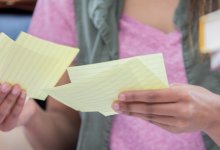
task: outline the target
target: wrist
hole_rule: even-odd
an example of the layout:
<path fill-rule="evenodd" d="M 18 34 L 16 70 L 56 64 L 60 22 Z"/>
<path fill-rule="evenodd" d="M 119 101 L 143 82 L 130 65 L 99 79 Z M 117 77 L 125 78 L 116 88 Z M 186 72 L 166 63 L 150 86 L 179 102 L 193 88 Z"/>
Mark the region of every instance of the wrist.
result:
<path fill-rule="evenodd" d="M 215 103 L 212 103 L 212 107 L 213 105 L 211 112 L 210 110 L 210 114 L 208 116 L 208 120 L 207 118 L 208 125 L 206 129 L 203 131 L 205 132 L 209 135 L 211 136 L 212 135 L 216 135 L 216 134 L 220 135 L 220 117 L 219 119 L 220 111 L 220 96 L 218 95 L 217 94 L 215 100 L 212 101 Z"/>
<path fill-rule="evenodd" d="M 26 107 L 21 117 L 22 117 L 21 121 L 21 125 L 25 127 L 28 130 L 32 128 L 36 125 L 38 121 L 37 121 L 40 117 L 43 112 L 34 101 L 35 100 L 29 100 L 26 105 L 25 107 Z"/>
<path fill-rule="evenodd" d="M 213 122 L 210 126 L 211 127 L 207 128 L 208 129 L 204 131 L 219 147 L 220 145 L 220 125 L 219 121 L 215 121 L 217 122 Z M 217 120 L 218 120 L 218 118 L 214 118 Z"/>
<path fill-rule="evenodd" d="M 205 132 L 205 133 L 212 137 L 213 136 L 220 135 L 220 123 L 216 121 L 217 122 L 212 121 L 214 122 L 209 126 L 210 127 L 203 131 Z"/>

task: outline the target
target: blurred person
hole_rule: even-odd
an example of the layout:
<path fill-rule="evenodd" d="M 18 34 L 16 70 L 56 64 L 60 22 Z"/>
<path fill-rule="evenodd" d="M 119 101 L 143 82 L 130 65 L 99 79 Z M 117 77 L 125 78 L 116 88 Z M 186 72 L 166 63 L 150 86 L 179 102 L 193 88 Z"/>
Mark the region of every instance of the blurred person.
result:
<path fill-rule="evenodd" d="M 165 1 L 161 0 L 138 0 L 140 1 L 130 0 L 123 1 L 121 0 L 65 0 L 61 1 L 43 0 L 38 0 L 38 2 L 33 21 L 30 29 L 30 33 L 41 38 L 62 44 L 78 47 L 82 50 L 79 55 L 79 64 L 84 64 L 93 63 L 134 56 L 156 53 L 163 53 L 167 70 L 168 78 L 170 83 L 181 83 L 164 90 L 132 91 L 125 92 L 119 95 L 119 100 L 113 104 L 113 108 L 118 112 L 122 114 L 111 117 L 104 117 L 97 113 L 80 113 L 58 102 L 49 96 L 46 112 L 38 107 L 34 102 L 30 100 L 24 105 L 26 94 L 19 85 L 10 85 L 7 83 L 1 84 L 1 90 L 0 97 L 2 102 L 0 107 L 1 117 L 1 130 L 8 131 L 18 126 L 23 126 L 28 139 L 35 149 L 74 149 L 85 150 L 110 149 L 115 150 L 144 149 L 153 150 L 157 149 L 170 150 L 205 150 L 203 149 L 213 150 L 218 148 L 206 135 L 202 136 L 201 131 L 207 132 L 218 144 L 218 121 L 213 123 L 213 118 L 216 120 L 218 112 L 218 102 L 219 96 L 214 94 L 209 91 L 197 86 L 202 86 L 216 93 L 220 93 L 220 76 L 219 72 L 210 71 L 209 66 L 209 57 L 202 58 L 198 51 L 197 26 L 199 16 L 216 9 L 217 4 L 217 0 L 204 0 L 200 1 L 192 0 L 169 0 Z M 66 72 L 57 85 L 70 83 Z M 189 132 L 182 134 L 175 134 L 171 132 Z M 189 84 L 199 85 L 193 86 Z"/>

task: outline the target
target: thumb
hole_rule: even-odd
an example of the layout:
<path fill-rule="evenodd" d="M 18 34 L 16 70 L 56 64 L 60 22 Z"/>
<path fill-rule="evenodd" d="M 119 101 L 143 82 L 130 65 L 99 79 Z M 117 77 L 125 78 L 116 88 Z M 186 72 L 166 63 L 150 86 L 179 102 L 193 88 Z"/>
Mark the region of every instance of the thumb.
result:
<path fill-rule="evenodd" d="M 32 118 L 34 117 L 37 112 L 38 107 L 36 103 L 35 103 L 33 99 L 28 99 L 25 105 L 24 106 L 23 110 L 20 115 L 19 118 L 17 125 L 19 126 L 23 126 L 27 124 L 31 119 Z"/>

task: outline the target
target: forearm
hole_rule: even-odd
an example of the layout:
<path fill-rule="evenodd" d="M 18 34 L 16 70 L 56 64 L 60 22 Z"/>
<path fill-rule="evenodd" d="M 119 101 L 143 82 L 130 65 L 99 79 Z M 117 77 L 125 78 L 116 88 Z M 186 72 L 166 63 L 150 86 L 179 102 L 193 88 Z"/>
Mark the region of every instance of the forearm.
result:
<path fill-rule="evenodd" d="M 71 149 L 75 149 L 75 148 L 77 141 L 80 122 L 79 114 L 76 111 L 75 113 L 72 120 L 68 120 L 70 119 L 64 116 L 66 115 L 61 113 L 63 112 L 54 111 L 56 110 L 49 112 L 45 112 L 39 108 L 38 107 L 36 115 L 27 123 L 24 128 L 26 136 L 33 147 L 34 149 L 41 150 L 46 150 L 51 149 L 55 150 L 66 149 L 66 150 Z"/>
<path fill-rule="evenodd" d="M 77 142 L 80 125 L 80 117 L 78 112 L 60 103 L 51 97 L 48 97 L 47 109 L 44 111 L 36 105 L 36 113 L 33 114 L 35 114 L 25 126 L 25 132 L 30 142 L 36 150 L 46 150 L 51 149 L 56 150 L 64 149 L 66 150 L 71 149 L 75 149 Z M 57 85 L 61 85 L 66 84 L 70 82 L 69 79 L 67 72 L 65 72 L 63 76 L 60 80 Z"/>

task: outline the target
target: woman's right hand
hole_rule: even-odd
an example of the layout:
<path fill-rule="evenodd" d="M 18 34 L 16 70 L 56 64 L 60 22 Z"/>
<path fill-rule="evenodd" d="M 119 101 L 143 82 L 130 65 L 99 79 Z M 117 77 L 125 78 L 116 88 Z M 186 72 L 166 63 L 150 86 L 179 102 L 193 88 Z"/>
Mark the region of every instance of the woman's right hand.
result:
<path fill-rule="evenodd" d="M 26 104 L 25 104 L 26 96 L 26 91 L 22 89 L 19 85 L 11 85 L 8 83 L 1 83 L 0 86 L 0 130 L 3 131 L 9 131 L 20 125 L 25 125 L 34 113 L 35 108 L 34 110 L 35 105 L 32 104 L 35 102 L 31 102 L 31 101 Z"/>

